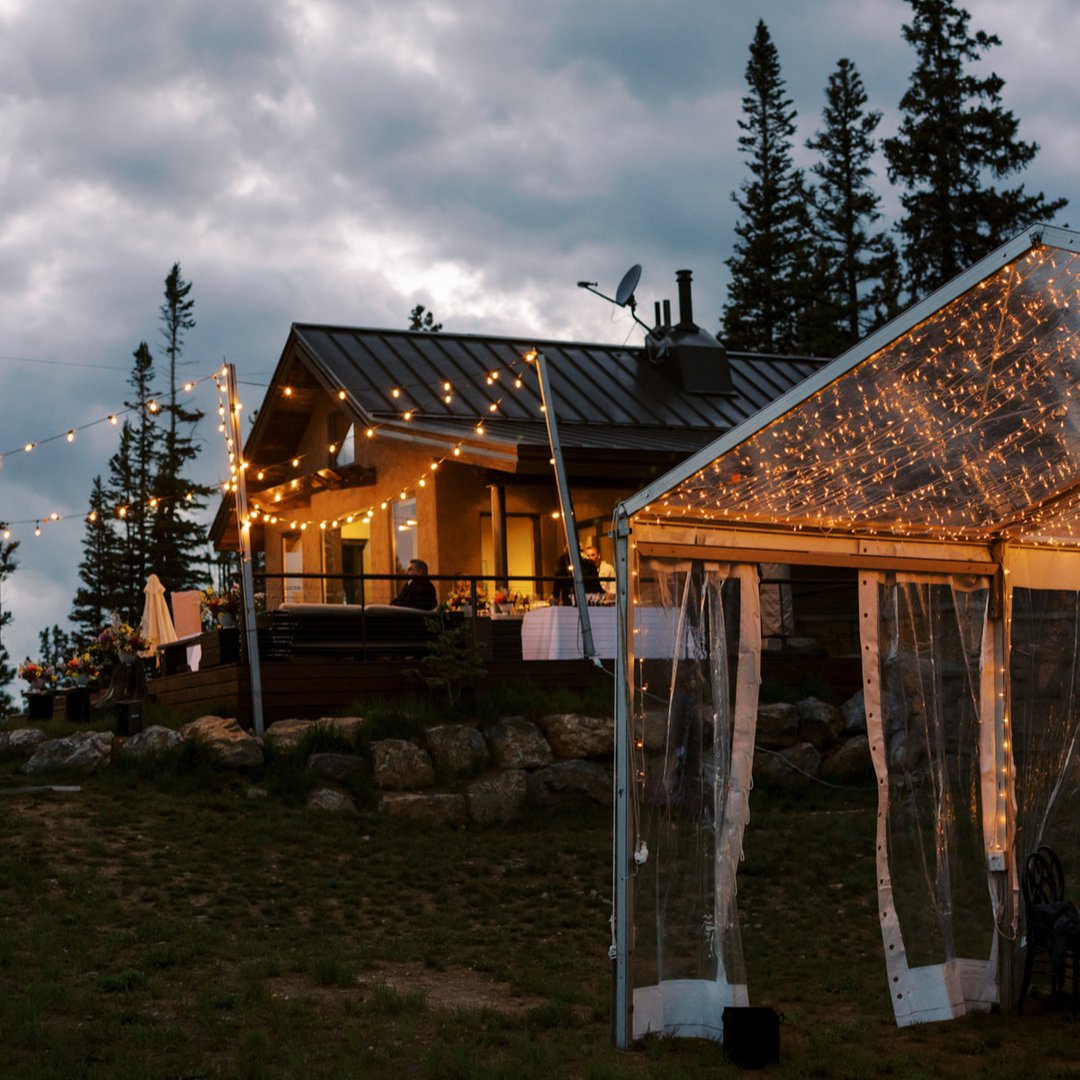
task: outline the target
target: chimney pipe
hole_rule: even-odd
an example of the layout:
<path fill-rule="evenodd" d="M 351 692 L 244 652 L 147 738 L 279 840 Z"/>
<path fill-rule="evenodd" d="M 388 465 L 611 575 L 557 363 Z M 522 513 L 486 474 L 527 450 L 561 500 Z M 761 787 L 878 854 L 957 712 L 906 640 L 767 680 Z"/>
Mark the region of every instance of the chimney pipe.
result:
<path fill-rule="evenodd" d="M 680 321 L 678 326 L 682 329 L 687 330 L 697 329 L 693 320 L 691 283 L 692 279 L 692 272 L 686 269 L 676 271 L 676 277 L 678 288 Z"/>
<path fill-rule="evenodd" d="M 663 302 L 663 324 L 666 329 L 670 329 L 671 325 L 671 315 L 670 300 L 665 299 Z"/>

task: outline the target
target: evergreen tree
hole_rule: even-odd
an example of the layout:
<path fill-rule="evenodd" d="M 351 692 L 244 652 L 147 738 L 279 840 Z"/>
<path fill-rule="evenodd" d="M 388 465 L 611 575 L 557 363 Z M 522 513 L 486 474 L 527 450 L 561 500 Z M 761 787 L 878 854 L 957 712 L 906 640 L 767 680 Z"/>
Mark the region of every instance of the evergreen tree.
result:
<path fill-rule="evenodd" d="M 11 624 L 13 616 L 11 611 L 3 607 L 0 596 L 0 714 L 6 715 L 16 710 L 16 702 L 6 691 L 18 674 L 12 663 L 7 649 L 2 642 L 2 630 Z M 0 542 L 0 589 L 17 567 L 14 554 L 19 545 L 18 541 L 4 540 Z M 7 528 L 6 523 L 0 523 L 0 535 Z"/>
<path fill-rule="evenodd" d="M 99 475 L 93 481 L 83 545 L 83 557 L 78 567 L 79 584 L 69 617 L 82 644 L 88 643 L 111 619 L 112 613 L 126 607 L 129 601 L 123 592 L 121 569 L 122 554 L 118 536 L 111 519 L 111 509 L 102 480 Z"/>
<path fill-rule="evenodd" d="M 58 672 L 62 672 L 67 659 L 74 655 L 76 648 L 74 638 L 55 624 L 51 628 L 47 627 L 39 632 L 39 660 L 46 665 L 50 665 Z"/>
<path fill-rule="evenodd" d="M 821 156 L 811 170 L 818 182 L 812 194 L 811 211 L 817 244 L 815 278 L 821 281 L 823 296 L 814 298 L 810 319 L 812 326 L 799 334 L 809 351 L 819 355 L 836 355 L 857 342 L 876 323 L 884 278 L 895 286 L 896 248 L 883 230 L 873 231 L 874 224 L 881 218 L 880 197 L 870 188 L 870 161 L 875 150 L 874 132 L 882 118 L 879 110 L 866 111 L 867 97 L 861 77 L 852 61 L 842 58 L 828 80 L 822 128 L 805 145 Z"/>
<path fill-rule="evenodd" d="M 435 323 L 433 313 L 426 310 L 424 305 L 417 304 L 410 312 L 410 320 L 409 331 L 434 332 L 442 331 L 442 323 Z"/>
<path fill-rule="evenodd" d="M 1037 154 L 1038 145 L 1017 140 L 1018 119 L 1000 103 L 1004 80 L 994 73 L 980 79 L 965 69 L 1001 41 L 996 35 L 969 31 L 969 13 L 949 0 L 909 0 L 914 18 L 903 29 L 904 39 L 915 48 L 918 61 L 900 105 L 904 115 L 897 136 L 884 141 L 889 179 L 901 186 L 904 215 L 898 227 L 910 291 L 920 296 L 943 284 L 1023 228 L 1038 221 L 1049 220 L 1067 203 L 1063 198 L 1048 202 L 1043 194 L 1027 195 L 1022 186 L 1001 190 L 987 182 L 1002 179 L 1025 168 Z"/>
<path fill-rule="evenodd" d="M 763 20 L 758 22 L 745 75 L 750 92 L 744 97 L 738 144 L 747 160 L 751 176 L 732 197 L 741 211 L 733 257 L 726 261 L 733 275 L 722 318 L 726 345 L 731 348 L 773 353 L 797 348 L 800 295 L 805 294 L 807 265 L 803 257 L 810 243 L 804 176 L 793 164 L 792 151 L 796 114 L 781 77 L 778 53 Z"/>
<path fill-rule="evenodd" d="M 162 332 L 169 361 L 169 402 L 170 434 L 175 441 L 178 422 L 184 418 L 182 412 L 177 414 L 177 368 L 182 353 L 184 332 L 196 325 L 194 317 L 194 300 L 189 298 L 193 284 L 182 279 L 180 263 L 173 264 L 165 280 L 164 300 L 159 309 Z"/>
<path fill-rule="evenodd" d="M 109 480 L 106 495 L 109 507 L 108 527 L 115 532 L 116 548 L 114 609 L 124 621 L 129 621 L 141 611 L 142 590 L 150 570 L 149 552 L 138 540 L 145 534 L 151 518 L 147 495 L 139 485 L 141 470 L 135 460 L 136 433 L 131 421 L 125 421 L 121 429 L 118 449 L 109 462 Z"/>
<path fill-rule="evenodd" d="M 180 264 L 175 263 L 166 277 L 163 302 L 160 308 L 161 330 L 170 364 L 170 384 L 169 401 L 164 410 L 169 421 L 158 460 L 154 487 L 157 500 L 150 551 L 151 567 L 169 591 L 195 586 L 205 577 L 200 566 L 207 540 L 205 525 L 189 516 L 206 506 L 206 498 L 214 489 L 187 479 L 184 474 L 198 456 L 199 448 L 193 436 L 194 429 L 203 416 L 202 411 L 186 409 L 177 399 L 177 369 L 181 362 L 184 332 L 194 326 L 194 301 L 190 297 L 192 285 L 182 278 Z"/>

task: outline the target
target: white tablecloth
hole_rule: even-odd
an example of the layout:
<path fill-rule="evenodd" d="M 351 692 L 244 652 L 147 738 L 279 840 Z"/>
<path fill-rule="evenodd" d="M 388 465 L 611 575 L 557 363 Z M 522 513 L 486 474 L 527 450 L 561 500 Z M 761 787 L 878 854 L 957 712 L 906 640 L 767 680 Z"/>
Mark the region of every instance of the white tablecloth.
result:
<path fill-rule="evenodd" d="M 560 660 L 584 657 L 577 607 L 549 607 L 530 610 L 524 614 L 521 635 L 522 658 L 526 660 Z M 672 656 L 678 612 L 671 608 L 635 608 L 635 655 L 639 658 L 659 658 Z M 599 658 L 614 659 L 616 648 L 616 610 L 614 606 L 588 607 L 595 652 Z"/>

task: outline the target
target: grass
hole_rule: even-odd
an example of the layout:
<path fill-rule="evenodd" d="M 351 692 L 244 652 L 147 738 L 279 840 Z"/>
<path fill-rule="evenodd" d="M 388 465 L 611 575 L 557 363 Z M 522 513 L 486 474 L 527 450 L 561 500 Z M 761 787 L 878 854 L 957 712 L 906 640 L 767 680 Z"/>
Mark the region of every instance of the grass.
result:
<path fill-rule="evenodd" d="M 9 761 L 0 778 L 0 973 L 0 1074 L 7 1078 L 253 1077 L 590 1078 L 736 1075 L 716 1045 L 690 1040 L 653 1040 L 627 1054 L 611 1047 L 609 933 L 610 813 L 580 805 L 536 814 L 511 826 L 431 829 L 364 812 L 352 818 L 308 812 L 298 798 L 249 799 L 237 777 L 179 757 L 151 771 L 114 768 L 82 782 L 77 794 L 12 794 L 20 779 Z M 874 792 L 815 789 L 798 796 L 755 788 L 738 898 L 752 1001 L 782 1010 L 780 1077 L 935 1077 L 1074 1076 L 1076 1028 L 1064 1013 L 1032 1004 L 1027 1015 L 978 1016 L 947 1024 L 897 1030 L 889 1007 L 874 893 Z"/>

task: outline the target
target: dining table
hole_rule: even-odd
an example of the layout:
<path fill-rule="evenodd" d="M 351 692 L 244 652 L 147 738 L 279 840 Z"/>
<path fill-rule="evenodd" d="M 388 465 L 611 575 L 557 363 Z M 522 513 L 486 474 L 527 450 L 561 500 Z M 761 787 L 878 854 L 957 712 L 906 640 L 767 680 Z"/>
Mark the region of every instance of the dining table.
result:
<path fill-rule="evenodd" d="M 530 610 L 524 614 L 521 631 L 522 660 L 565 660 L 585 657 L 578 609 L 573 606 L 549 606 Z M 640 605 L 634 608 L 634 654 L 643 659 L 668 658 L 673 655 L 678 615 L 678 609 Z M 589 605 L 588 610 L 595 656 L 602 659 L 615 658 L 616 644 L 617 612 L 614 605 Z"/>

